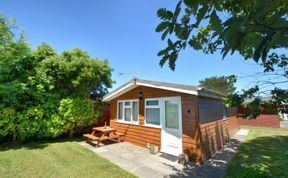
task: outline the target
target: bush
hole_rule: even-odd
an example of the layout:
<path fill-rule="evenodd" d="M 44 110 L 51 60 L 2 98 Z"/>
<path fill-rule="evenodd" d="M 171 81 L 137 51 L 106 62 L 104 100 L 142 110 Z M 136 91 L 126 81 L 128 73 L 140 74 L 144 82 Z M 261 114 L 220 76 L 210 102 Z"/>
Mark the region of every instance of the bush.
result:
<path fill-rule="evenodd" d="M 73 136 L 73 128 L 79 124 L 89 124 L 97 119 L 101 111 L 94 106 L 93 102 L 90 98 L 91 93 L 98 102 L 107 92 L 107 88 L 111 87 L 112 83 L 111 74 L 112 69 L 110 67 L 107 60 L 99 60 L 91 57 L 84 51 L 78 48 L 65 51 L 59 56 L 54 49 L 46 44 L 42 44 L 33 51 L 25 40 L 25 36 L 21 35 L 14 35 L 13 32 L 17 31 L 13 23 L 0 15 L 0 115 L 0 136 L 5 137 L 12 137 L 14 142 L 15 140 L 23 141 L 31 139 L 36 139 L 53 138 L 61 136 L 69 131 L 69 135 Z"/>

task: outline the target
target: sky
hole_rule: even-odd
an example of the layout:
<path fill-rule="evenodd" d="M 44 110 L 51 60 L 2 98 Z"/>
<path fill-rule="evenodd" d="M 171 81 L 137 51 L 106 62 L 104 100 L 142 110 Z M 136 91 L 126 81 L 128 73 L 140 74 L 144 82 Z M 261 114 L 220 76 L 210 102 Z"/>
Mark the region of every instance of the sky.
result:
<path fill-rule="evenodd" d="M 206 55 L 199 51 L 196 51 L 188 48 L 181 53 L 176 64 L 176 69 L 173 73 L 166 64 L 162 69 L 159 65 L 160 58 L 157 56 L 157 52 L 166 46 L 166 42 L 161 41 L 161 34 L 155 32 L 155 28 L 160 21 L 157 17 L 156 13 L 158 9 L 164 7 L 170 9 L 174 9 L 176 1 L 168 0 L 147 0 L 143 1 L 127 0 L 118 1 L 114 0 L 97 1 L 91 0 L 0 0 L 0 12 L 5 16 L 11 18 L 15 18 L 19 29 L 24 30 L 33 49 L 43 42 L 50 44 L 59 54 L 64 50 L 76 48 L 80 48 L 88 52 L 93 58 L 104 59 L 108 59 L 110 65 L 114 70 L 112 74 L 112 78 L 115 82 L 113 89 L 124 83 L 134 77 L 151 80 L 185 84 L 198 85 L 200 80 L 212 76 L 235 75 L 240 76 L 237 82 L 236 86 L 238 90 L 245 89 L 252 79 L 241 76 L 251 75 L 262 70 L 253 62 L 246 61 L 239 55 L 228 56 L 223 61 L 220 54 Z"/>

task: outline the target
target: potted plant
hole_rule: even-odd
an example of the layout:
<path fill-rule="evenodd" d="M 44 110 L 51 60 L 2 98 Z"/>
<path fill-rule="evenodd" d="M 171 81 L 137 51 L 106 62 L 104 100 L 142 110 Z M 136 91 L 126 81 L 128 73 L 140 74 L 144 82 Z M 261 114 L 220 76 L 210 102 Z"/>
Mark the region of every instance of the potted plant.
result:
<path fill-rule="evenodd" d="M 157 154 L 159 150 L 159 147 L 157 145 L 151 144 L 148 149 L 150 150 L 148 151 L 152 154 Z"/>

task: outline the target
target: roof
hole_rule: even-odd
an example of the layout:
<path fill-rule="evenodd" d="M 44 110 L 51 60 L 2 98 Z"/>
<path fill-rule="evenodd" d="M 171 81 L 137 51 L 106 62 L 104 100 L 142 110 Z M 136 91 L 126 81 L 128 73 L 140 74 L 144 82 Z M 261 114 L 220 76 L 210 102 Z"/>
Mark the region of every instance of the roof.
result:
<path fill-rule="evenodd" d="M 107 102 L 135 88 L 139 86 L 143 86 L 160 89 L 172 91 L 194 95 L 198 95 L 213 98 L 220 99 L 225 95 L 218 92 L 196 86 L 181 84 L 172 83 L 164 82 L 149 80 L 145 80 L 137 78 L 133 78 L 127 82 L 111 92 L 104 96 L 103 100 Z"/>
<path fill-rule="evenodd" d="M 246 99 L 245 98 L 244 104 L 250 103 L 251 102 L 256 98 L 262 99 L 261 100 L 261 102 L 264 103 L 268 103 L 273 101 L 273 100 L 272 96 L 261 96 L 257 97 L 254 97 Z"/>

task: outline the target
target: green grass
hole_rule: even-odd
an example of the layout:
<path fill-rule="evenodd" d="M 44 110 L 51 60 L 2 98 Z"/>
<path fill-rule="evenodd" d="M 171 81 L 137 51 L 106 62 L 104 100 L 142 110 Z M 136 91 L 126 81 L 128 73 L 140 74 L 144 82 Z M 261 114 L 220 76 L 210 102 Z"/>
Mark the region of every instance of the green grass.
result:
<path fill-rule="evenodd" d="M 98 156 L 93 152 L 82 147 L 75 141 L 61 141 L 63 142 L 45 143 L 37 143 L 6 145 L 0 146 L 0 177 L 14 177 L 12 178 L 20 177 L 27 177 L 31 178 L 36 177 L 107 177 L 136 177 L 105 159 Z"/>
<path fill-rule="evenodd" d="M 260 178 L 271 177 L 275 178 L 288 177 L 288 129 L 279 129 L 263 127 L 251 127 L 245 126 L 244 128 L 250 129 L 249 133 L 245 141 L 241 145 L 236 155 L 233 159 L 231 164 L 228 168 L 226 173 L 226 177 L 237 178 Z"/>

